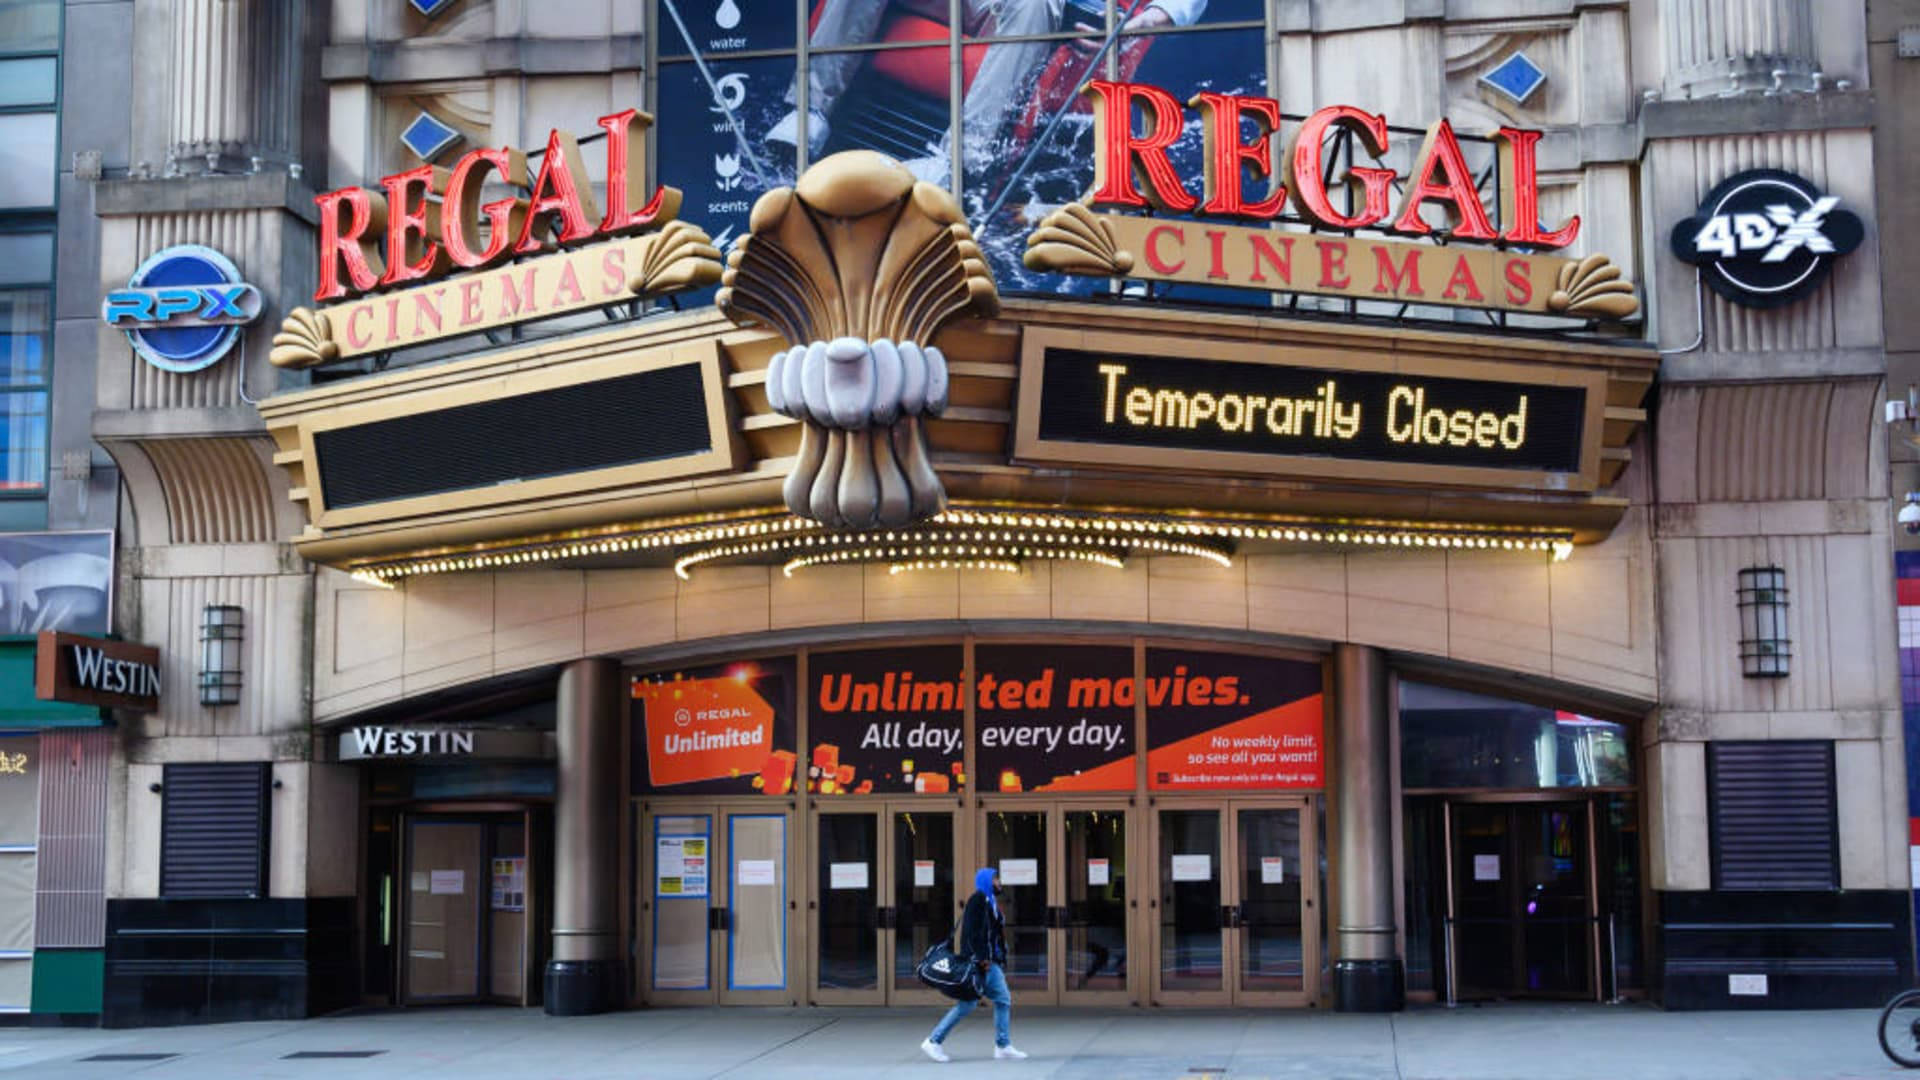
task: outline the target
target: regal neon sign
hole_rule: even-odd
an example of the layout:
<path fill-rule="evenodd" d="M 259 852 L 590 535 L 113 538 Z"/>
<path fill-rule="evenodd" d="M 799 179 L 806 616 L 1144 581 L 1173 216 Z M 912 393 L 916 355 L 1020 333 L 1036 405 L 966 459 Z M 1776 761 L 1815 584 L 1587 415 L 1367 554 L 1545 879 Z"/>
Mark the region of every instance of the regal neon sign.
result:
<path fill-rule="evenodd" d="M 530 320 L 547 318 L 716 283 L 722 274 L 721 255 L 704 231 L 677 218 L 682 192 L 662 185 L 646 192 L 645 134 L 652 117 L 631 108 L 598 119 L 606 145 L 606 205 L 595 196 L 577 140 L 564 130 L 551 131 L 537 174 L 530 172 L 527 154 L 508 148 L 476 148 L 447 169 L 429 165 L 383 178 L 379 191 L 350 187 L 319 194 L 318 302 L 336 301 L 323 309 L 294 308 L 274 337 L 270 359 L 278 366 L 311 368 Z M 526 191 L 481 203 L 483 187 L 491 178 Z M 467 271 L 454 280 L 436 280 L 454 271 Z"/>
<path fill-rule="evenodd" d="M 1508 243 L 1552 250 L 1572 245 L 1581 230 L 1577 215 L 1551 231 L 1540 227 L 1536 150 L 1541 131 L 1501 127 L 1492 134 L 1497 146 L 1504 229 L 1497 231 L 1487 216 L 1457 136 L 1444 117 L 1429 127 L 1397 207 L 1389 205 L 1396 171 L 1356 165 L 1344 177 L 1357 191 L 1361 208 L 1350 214 L 1336 209 L 1323 177 L 1326 139 L 1335 132 L 1348 131 L 1376 159 L 1390 149 L 1387 118 L 1346 104 L 1325 107 L 1309 115 L 1285 149 L 1281 177 L 1272 177 L 1272 141 L 1282 121 L 1278 100 L 1202 92 L 1188 103 L 1202 116 L 1205 160 L 1204 197 L 1195 198 L 1171 164 L 1166 151 L 1182 134 L 1181 104 L 1169 92 L 1151 85 L 1093 80 L 1083 90 L 1094 102 L 1096 178 L 1090 204 L 1266 220 L 1277 218 L 1290 200 L 1299 214 L 1316 225 L 1344 229 L 1378 228 L 1410 236 L 1429 236 L 1435 231 L 1420 212 L 1429 203 L 1445 207 L 1452 222 L 1448 235 L 1453 239 Z M 1252 200 L 1244 189 L 1243 167 L 1270 181 L 1266 195 Z M 1144 134 L 1134 135 L 1132 117 L 1139 108 L 1151 119 Z M 1242 141 L 1242 121 L 1251 121 L 1257 133 L 1251 141 Z"/>
<path fill-rule="evenodd" d="M 1403 178 L 1392 168 L 1356 165 L 1329 179 L 1326 149 L 1334 134 L 1347 133 L 1376 160 L 1391 147 L 1386 117 L 1345 104 L 1310 113 L 1274 162 L 1282 115 L 1275 99 L 1202 92 L 1185 104 L 1158 86 L 1093 79 L 1082 90 L 1093 102 L 1096 178 L 1084 203 L 1070 203 L 1048 215 L 1029 237 L 1025 263 L 1030 269 L 1408 303 L 1463 306 L 1591 319 L 1624 319 L 1639 310 L 1633 287 L 1603 254 L 1575 260 L 1550 254 L 1577 242 L 1582 224 L 1576 215 L 1549 229 L 1541 223 L 1536 130 L 1502 127 L 1492 133 L 1500 175 L 1498 225 L 1487 213 L 1453 125 L 1443 118 L 1429 127 L 1396 203 L 1393 186 Z M 1187 107 L 1201 117 L 1204 169 L 1199 195 L 1176 169 L 1168 152 L 1184 133 Z M 1430 205 L 1446 212 L 1446 239 L 1487 245 L 1479 249 L 1351 235 L 1360 229 L 1430 240 L 1438 231 L 1425 212 Z M 1138 215 L 1148 208 L 1166 214 L 1238 219 L 1258 226 Z M 1278 228 L 1276 221 L 1290 205 L 1303 223 L 1319 231 Z M 1332 195 L 1340 185 L 1353 193 L 1343 210 Z"/>
<path fill-rule="evenodd" d="M 538 172 L 530 181 L 527 154 L 511 148 L 479 148 L 460 157 L 451 170 L 430 164 L 383 178 L 380 192 L 350 186 L 316 196 L 320 220 L 318 287 L 313 299 L 323 302 L 440 276 L 455 269 L 472 270 L 591 239 L 623 236 L 676 218 L 682 194 L 664 185 L 645 195 L 645 133 L 653 118 L 632 108 L 597 119 L 606 136 L 606 207 L 599 207 L 577 140 L 567 131 L 551 130 Z M 482 189 L 490 173 L 530 194 L 480 203 Z"/>

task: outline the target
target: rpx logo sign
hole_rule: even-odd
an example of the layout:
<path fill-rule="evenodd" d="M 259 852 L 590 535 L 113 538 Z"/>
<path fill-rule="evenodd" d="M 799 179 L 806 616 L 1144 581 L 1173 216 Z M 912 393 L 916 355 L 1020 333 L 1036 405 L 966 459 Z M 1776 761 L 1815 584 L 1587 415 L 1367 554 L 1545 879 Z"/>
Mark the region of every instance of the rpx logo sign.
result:
<path fill-rule="evenodd" d="M 1701 213 L 1676 225 L 1670 240 L 1675 256 L 1701 267 L 1706 283 L 1725 298 L 1749 307 L 1779 307 L 1806 294 L 1823 279 L 1833 259 L 1852 251 L 1862 240 L 1863 228 L 1858 216 L 1839 208 L 1839 198 L 1825 195 L 1802 177 L 1776 170 L 1753 170 L 1733 176 L 1716 187 L 1701 208 Z"/>
<path fill-rule="evenodd" d="M 260 308 L 259 291 L 248 283 L 229 286 L 185 286 L 150 289 L 121 289 L 108 294 L 103 306 L 103 319 L 116 329 L 134 325 L 206 326 L 249 322 L 258 315 Z"/>
<path fill-rule="evenodd" d="M 139 266 L 126 287 L 108 292 L 102 303 L 101 318 L 109 327 L 124 331 L 131 346 L 145 359 L 162 370 L 183 373 L 201 370 L 218 361 L 239 338 L 243 326 L 260 316 L 263 298 L 255 286 L 243 282 L 235 265 L 222 254 L 200 245 L 177 245 L 153 254 Z"/>

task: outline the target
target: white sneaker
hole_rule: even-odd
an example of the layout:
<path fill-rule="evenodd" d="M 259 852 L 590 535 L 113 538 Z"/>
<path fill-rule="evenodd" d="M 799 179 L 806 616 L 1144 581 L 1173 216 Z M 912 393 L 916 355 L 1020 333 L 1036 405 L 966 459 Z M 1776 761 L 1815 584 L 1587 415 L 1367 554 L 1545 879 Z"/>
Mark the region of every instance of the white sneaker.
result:
<path fill-rule="evenodd" d="M 793 146 L 798 146 L 798 115 L 796 110 L 787 113 L 763 134 L 762 141 L 771 143 L 775 142 Z M 829 137 L 830 127 L 827 117 L 817 111 L 809 110 L 807 139 L 810 159 L 819 157 Z"/>
<path fill-rule="evenodd" d="M 1010 1045 L 997 1047 L 993 1056 L 997 1059 L 1026 1059 L 1030 1055 Z"/>
<path fill-rule="evenodd" d="M 933 1061 L 945 1063 L 951 1060 L 940 1044 L 924 1039 L 919 1048 Z"/>

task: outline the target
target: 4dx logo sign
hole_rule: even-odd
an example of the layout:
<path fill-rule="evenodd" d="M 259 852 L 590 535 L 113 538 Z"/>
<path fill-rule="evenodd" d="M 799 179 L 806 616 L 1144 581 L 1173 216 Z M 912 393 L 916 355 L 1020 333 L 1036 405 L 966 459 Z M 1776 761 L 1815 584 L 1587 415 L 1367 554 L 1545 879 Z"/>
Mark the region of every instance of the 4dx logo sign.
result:
<path fill-rule="evenodd" d="M 1745 306 L 1767 308 L 1782 306 L 1807 294 L 1824 278 L 1834 258 L 1852 251 L 1862 240 L 1863 228 L 1858 216 L 1838 208 L 1838 197 L 1825 195 L 1803 178 L 1777 170 L 1754 170 L 1737 174 L 1718 185 L 1703 204 L 1699 214 L 1676 225 L 1671 236 L 1671 248 L 1679 259 L 1700 266 L 1706 283 L 1725 298 Z"/>

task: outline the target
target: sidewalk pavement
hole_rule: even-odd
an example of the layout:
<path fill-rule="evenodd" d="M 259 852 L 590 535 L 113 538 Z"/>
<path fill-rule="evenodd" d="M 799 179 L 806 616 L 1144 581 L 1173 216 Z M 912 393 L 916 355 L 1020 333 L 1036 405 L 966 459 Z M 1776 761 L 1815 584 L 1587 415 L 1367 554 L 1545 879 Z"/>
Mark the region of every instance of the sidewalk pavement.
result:
<path fill-rule="evenodd" d="M 1668 1013 L 1648 1006 L 1502 1005 L 1451 1011 L 1428 1008 L 1387 1016 L 1302 1011 L 1070 1010 L 1015 1007 L 1014 1042 L 1033 1056 L 1025 1061 L 993 1061 L 991 1013 L 978 1009 L 947 1040 L 954 1062 L 942 1066 L 925 1059 L 916 1047 L 938 1017 L 935 1009 L 660 1009 L 563 1019 L 501 1006 L 378 1012 L 310 1020 L 127 1030 L 0 1029 L 0 1076 L 173 1078 L 434 1078 L 753 1078 L 1046 1078 L 1057 1080 L 1279 1080 L 1283 1078 L 1471 1078 L 1485 1080 L 1836 1078 L 1906 1076 L 1880 1053 L 1874 1011 Z"/>

